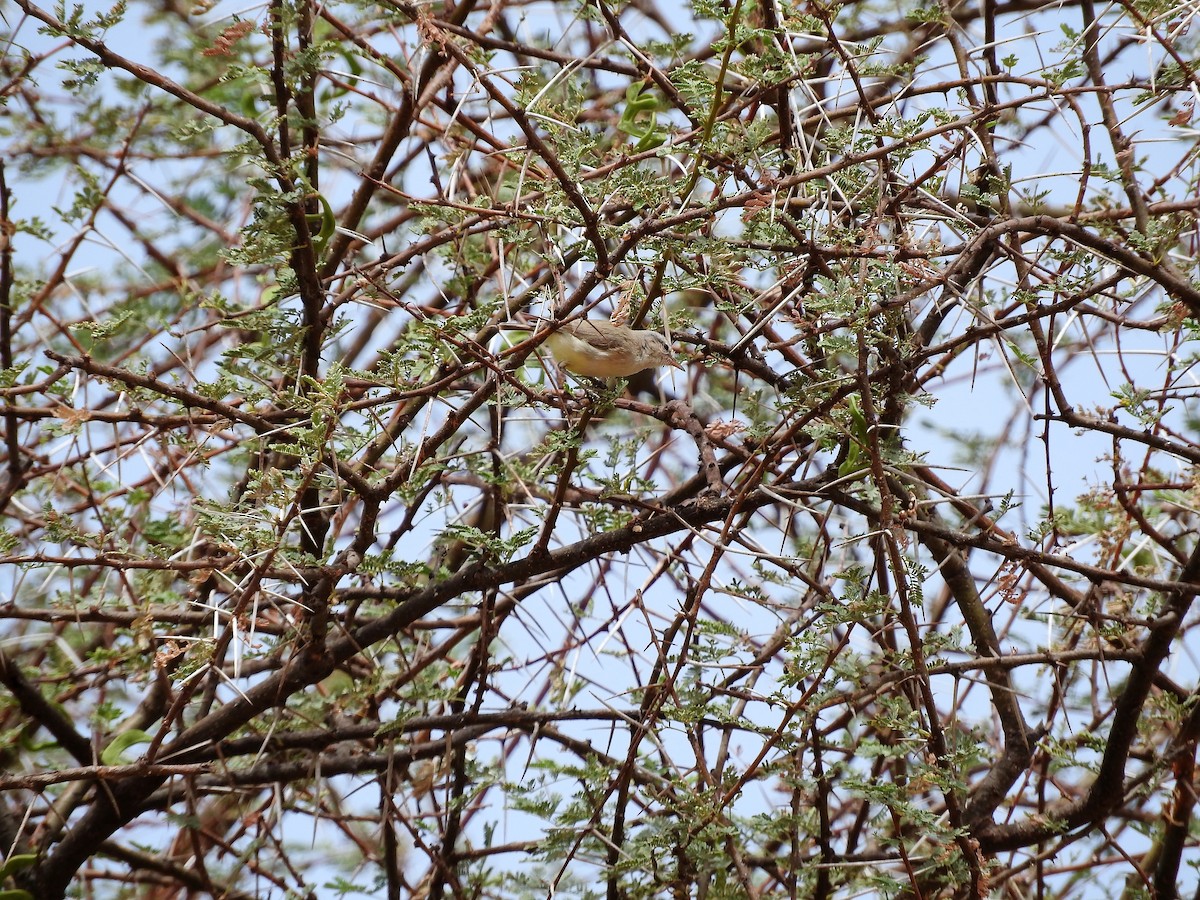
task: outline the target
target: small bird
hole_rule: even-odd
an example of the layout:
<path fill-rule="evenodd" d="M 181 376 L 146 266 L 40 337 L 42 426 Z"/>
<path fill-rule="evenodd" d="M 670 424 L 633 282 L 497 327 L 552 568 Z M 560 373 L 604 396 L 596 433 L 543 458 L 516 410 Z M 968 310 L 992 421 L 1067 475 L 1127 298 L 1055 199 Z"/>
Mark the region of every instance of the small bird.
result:
<path fill-rule="evenodd" d="M 545 343 L 556 360 L 562 367 L 578 375 L 599 378 L 626 377 L 642 371 L 662 365 L 683 368 L 673 355 L 670 345 L 664 336 L 656 331 L 632 329 L 605 321 L 588 319 L 569 322 L 546 337 Z"/>

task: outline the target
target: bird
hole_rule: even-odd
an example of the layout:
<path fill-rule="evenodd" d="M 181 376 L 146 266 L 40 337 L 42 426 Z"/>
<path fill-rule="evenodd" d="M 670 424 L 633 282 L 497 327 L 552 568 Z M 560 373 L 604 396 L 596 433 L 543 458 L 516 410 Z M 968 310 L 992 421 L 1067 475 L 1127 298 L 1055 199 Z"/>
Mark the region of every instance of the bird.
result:
<path fill-rule="evenodd" d="M 664 365 L 684 369 L 675 358 L 670 344 L 662 334 L 652 330 L 637 330 L 602 320 L 583 319 L 566 323 L 546 337 L 545 344 L 560 366 L 577 375 L 598 378 L 626 377 L 642 371 Z"/>

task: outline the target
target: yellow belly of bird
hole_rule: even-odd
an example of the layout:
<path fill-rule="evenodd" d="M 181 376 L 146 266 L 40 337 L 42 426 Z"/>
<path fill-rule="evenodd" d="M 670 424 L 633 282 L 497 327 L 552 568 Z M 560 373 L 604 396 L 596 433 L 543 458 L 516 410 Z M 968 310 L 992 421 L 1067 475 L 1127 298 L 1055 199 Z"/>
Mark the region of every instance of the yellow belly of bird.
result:
<path fill-rule="evenodd" d="M 557 332 L 547 337 L 546 342 L 551 352 L 560 365 L 578 375 L 602 378 L 623 377 L 639 370 L 637 361 L 624 360 L 618 359 L 616 354 L 600 350 L 570 335 Z"/>

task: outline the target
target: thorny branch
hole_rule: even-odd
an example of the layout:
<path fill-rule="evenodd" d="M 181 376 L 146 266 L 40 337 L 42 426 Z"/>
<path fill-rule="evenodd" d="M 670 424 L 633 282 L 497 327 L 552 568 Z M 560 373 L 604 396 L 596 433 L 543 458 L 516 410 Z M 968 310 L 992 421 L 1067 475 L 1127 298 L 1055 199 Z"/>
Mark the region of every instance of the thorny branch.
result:
<path fill-rule="evenodd" d="M 0 570 L 7 574 L 0 652 L 0 841 L 31 864 L 2 884 L 38 897 L 181 891 L 215 896 L 318 895 L 324 878 L 379 881 L 382 896 L 511 897 L 514 883 L 557 895 L 662 896 L 1061 896 L 1126 880 L 1165 898 L 1193 892 L 1200 523 L 1193 339 L 1200 312 L 1191 12 L 1079 2 L 808 9 L 772 3 L 684 11 L 661 4 L 388 3 L 374 8 L 277 0 L 258 11 L 140 5 L 95 15 L 20 0 L 2 23 L 0 156 Z M 608 315 L 620 293 L 637 326 L 662 330 L 687 366 L 607 385 L 578 383 L 556 370 L 531 320 Z M 303 830 L 327 857 L 317 865 L 289 841 Z"/>

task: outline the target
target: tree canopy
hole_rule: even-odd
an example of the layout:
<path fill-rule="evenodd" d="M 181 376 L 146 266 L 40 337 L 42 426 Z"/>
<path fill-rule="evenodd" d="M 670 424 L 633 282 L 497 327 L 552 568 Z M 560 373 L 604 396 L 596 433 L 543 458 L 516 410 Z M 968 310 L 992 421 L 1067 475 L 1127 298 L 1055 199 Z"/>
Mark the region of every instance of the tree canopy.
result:
<path fill-rule="evenodd" d="M 0 16 L 0 565 L 7 597 L 0 607 L 0 888 L 13 897 L 918 897 L 1199 897 L 1194 811 L 1200 716 L 1200 491 L 1195 327 L 1200 319 L 1195 9 L 1148 0 L 922 2 L 513 0 L 120 2 L 111 8 L 9 0 Z M 682 364 L 607 382 L 574 377 L 553 364 L 546 336 L 583 316 L 661 332 Z"/>

